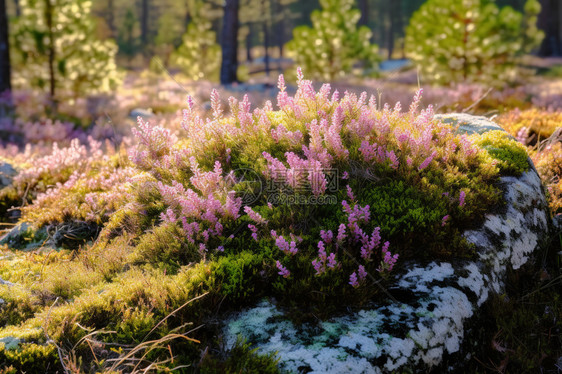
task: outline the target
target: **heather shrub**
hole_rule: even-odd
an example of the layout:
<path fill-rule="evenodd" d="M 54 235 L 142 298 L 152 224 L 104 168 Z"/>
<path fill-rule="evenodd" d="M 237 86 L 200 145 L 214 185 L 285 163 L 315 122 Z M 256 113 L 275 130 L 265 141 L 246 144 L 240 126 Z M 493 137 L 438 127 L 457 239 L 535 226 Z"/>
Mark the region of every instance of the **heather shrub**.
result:
<path fill-rule="evenodd" d="M 402 112 L 399 102 L 392 110 L 388 105 L 379 110 L 374 97 L 346 93 L 342 98 L 326 84 L 317 92 L 298 70 L 298 91 L 293 98 L 287 94 L 283 76 L 279 79 L 278 112 L 271 103 L 253 110 L 247 97 L 240 101 L 230 97 L 228 113 L 216 91 L 211 94 L 211 118 L 203 119 L 190 98 L 183 114 L 182 131 L 175 133 L 160 126 L 153 126 L 139 119 L 139 127 L 134 132 L 139 144 L 130 152 L 130 160 L 145 173 L 133 180 L 128 214 L 141 216 L 130 233 L 139 237 L 136 258 L 173 272 L 187 262 L 219 259 L 223 256 L 243 256 L 240 261 L 219 262 L 237 276 L 219 277 L 223 292 L 236 300 L 247 299 L 241 287 L 261 278 L 272 281 L 271 291 L 280 301 L 296 306 L 306 300 L 327 310 L 344 298 L 352 304 L 361 304 L 377 293 L 368 276 L 384 279 L 400 258 L 471 256 L 471 248 L 461 237 L 462 230 L 479 222 L 489 207 L 500 203 L 501 193 L 494 185 L 500 175 L 521 173 L 529 168 L 525 151 L 501 135 L 457 135 L 449 125 L 434 120 L 432 107 L 418 111 L 421 91 L 415 98 L 408 111 Z M 105 235 L 116 227 L 116 220 L 106 227 Z M 166 245 L 152 245 L 155 240 Z"/>
<path fill-rule="evenodd" d="M 543 182 L 547 189 L 550 207 L 553 214 L 562 214 L 562 208 L 562 142 L 559 135 L 531 153 L 531 157 Z"/>
<path fill-rule="evenodd" d="M 424 77 L 433 82 L 443 84 L 454 82 L 477 82 L 495 86 L 502 86 L 507 82 L 514 82 L 522 72 L 517 65 L 520 56 L 538 46 L 544 34 L 536 28 L 536 19 L 541 7 L 537 0 L 528 0 L 525 4 L 525 11 L 524 15 L 507 6 L 499 9 L 493 1 L 485 0 L 429 0 L 413 15 L 407 28 L 405 42 L 409 57 L 419 66 Z"/>

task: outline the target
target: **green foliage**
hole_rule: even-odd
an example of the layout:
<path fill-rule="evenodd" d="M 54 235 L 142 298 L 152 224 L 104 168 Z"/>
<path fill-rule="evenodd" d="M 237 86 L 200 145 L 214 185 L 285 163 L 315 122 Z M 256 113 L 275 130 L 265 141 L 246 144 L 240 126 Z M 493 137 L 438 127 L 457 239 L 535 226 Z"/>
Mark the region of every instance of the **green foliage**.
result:
<path fill-rule="evenodd" d="M 267 283 L 268 275 L 264 268 L 264 263 L 271 262 L 271 258 L 266 260 L 263 253 L 255 253 L 248 251 L 242 251 L 242 252 L 221 257 L 217 260 L 214 268 L 214 272 L 217 282 L 217 290 L 220 294 L 228 296 L 229 303 L 243 302 L 249 300 L 254 300 L 261 295 L 266 294 L 268 286 Z M 273 249 L 266 248 L 265 252 L 269 249 L 269 257 L 273 255 Z"/>
<path fill-rule="evenodd" d="M 378 47 L 370 43 L 371 31 L 366 27 L 356 27 L 360 17 L 360 12 L 352 8 L 354 0 L 320 0 L 322 10 L 316 10 L 311 14 L 312 27 L 300 26 L 293 30 L 293 40 L 288 43 L 287 47 L 295 60 L 296 64 L 308 73 L 318 79 L 334 80 L 352 72 L 354 65 L 360 61 L 366 68 L 372 68 L 381 59 L 377 54 Z"/>
<path fill-rule="evenodd" d="M 39 373 L 44 373 L 53 372 L 60 367 L 60 364 L 56 348 L 53 344 L 45 345 L 41 345 L 30 343 L 23 343 L 16 349 L 6 349 L 4 345 L 0 342 L 0 362 L 7 367 L 12 367 L 18 371 L 16 372 Z"/>
<path fill-rule="evenodd" d="M 230 351 L 226 353 L 226 359 L 222 359 L 209 355 L 205 356 L 200 367 L 200 374 L 223 374 L 253 373 L 274 374 L 279 372 L 277 367 L 278 359 L 275 354 L 260 355 L 257 348 L 251 348 L 251 344 L 241 340 L 238 340 L 235 345 Z"/>
<path fill-rule="evenodd" d="M 185 33 L 182 38 L 182 45 L 171 55 L 171 64 L 181 68 L 183 72 L 189 79 L 195 80 L 208 79 L 206 80 L 218 81 L 221 57 L 221 50 L 216 41 L 216 33 L 213 31 L 211 21 L 206 18 L 206 10 L 209 5 L 200 0 L 191 0 L 190 4 L 192 20 L 189 24 Z"/>
<path fill-rule="evenodd" d="M 200 260 L 201 256 L 194 245 L 190 246 L 185 241 L 185 236 L 181 229 L 175 224 L 168 224 L 164 223 L 143 235 L 131 258 L 135 262 L 148 262 L 167 269 L 173 272 L 177 271 L 182 264 Z"/>
<path fill-rule="evenodd" d="M 502 173 L 510 175 L 519 175 L 529 169 L 529 157 L 525 147 L 503 131 L 497 130 L 487 132 L 481 135 L 474 135 L 476 144 L 477 144 L 484 149 L 497 161 L 497 165 Z"/>
<path fill-rule="evenodd" d="M 536 17 L 540 9 L 539 0 L 528 0 L 525 7 L 525 16 L 509 7 L 504 7 L 500 10 L 491 0 L 428 0 L 412 17 L 406 33 L 406 52 L 422 71 L 422 78 L 441 84 L 448 84 L 452 82 L 477 82 L 498 86 L 514 81 L 520 72 L 517 65 L 519 56 L 530 51 L 540 43 L 544 34 L 536 29 Z"/>
<path fill-rule="evenodd" d="M 16 83 L 22 85 L 27 84 L 44 89 L 49 87 L 50 78 L 55 80 L 55 88 L 71 94 L 75 98 L 84 93 L 108 92 L 115 88 L 120 79 L 114 59 L 117 49 L 114 42 L 110 40 L 101 41 L 95 38 L 95 24 L 90 14 L 92 2 L 88 0 L 21 0 L 22 14 L 14 24 L 14 47 Z M 53 74 L 49 70 L 49 61 L 51 55 L 53 60 Z"/>

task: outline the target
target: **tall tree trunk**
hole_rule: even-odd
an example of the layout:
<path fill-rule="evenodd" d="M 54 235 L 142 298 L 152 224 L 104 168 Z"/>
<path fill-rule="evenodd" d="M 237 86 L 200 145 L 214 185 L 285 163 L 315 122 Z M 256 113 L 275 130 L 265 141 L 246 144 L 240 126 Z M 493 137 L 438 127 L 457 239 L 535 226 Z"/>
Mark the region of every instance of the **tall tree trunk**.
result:
<path fill-rule="evenodd" d="M 187 30 L 187 28 L 189 24 L 191 21 L 191 14 L 190 1 L 188 0 L 186 0 L 186 4 L 185 2 L 186 8 L 186 12 L 184 18 L 184 30 Z"/>
<path fill-rule="evenodd" d="M 8 30 L 6 0 L 0 0 L 0 94 L 6 91 L 11 90 L 11 69 L 10 60 Z"/>
<path fill-rule="evenodd" d="M 389 60 L 392 59 L 392 55 L 394 50 L 394 37 L 395 31 L 396 13 L 397 1 L 388 3 L 388 8 L 389 28 L 387 36 L 387 47 L 388 53 L 387 57 Z"/>
<path fill-rule="evenodd" d="M 270 67 L 269 44 L 269 29 L 268 18 L 265 14 L 267 10 L 266 3 L 267 0 L 262 0 L 262 8 L 263 14 L 265 18 L 263 23 L 264 43 L 264 51 L 265 55 L 264 56 L 265 70 L 266 76 L 270 76 Z"/>
<path fill-rule="evenodd" d="M 107 23 L 109 28 L 111 32 L 111 37 L 115 39 L 116 33 L 115 22 L 114 11 L 115 13 L 114 4 L 114 0 L 108 0 L 107 11 Z"/>
<path fill-rule="evenodd" d="M 251 23 L 249 23 L 248 26 L 248 33 L 246 36 L 245 45 L 246 43 L 246 59 L 249 63 L 253 61 L 253 57 L 251 52 L 252 44 L 252 39 L 253 35 L 252 32 L 253 28 Z"/>
<path fill-rule="evenodd" d="M 225 0 L 221 43 L 222 51 L 222 59 L 220 75 L 220 82 L 224 85 L 237 82 L 237 76 L 238 58 L 237 54 L 238 48 L 239 11 L 239 0 Z"/>
<path fill-rule="evenodd" d="M 285 26 L 286 12 L 285 5 L 281 4 L 279 0 L 273 0 L 273 10 L 274 14 L 273 21 L 274 38 L 274 42 L 277 46 L 279 53 L 279 58 L 281 59 L 283 58 L 285 37 Z"/>
<path fill-rule="evenodd" d="M 51 114 L 56 114 L 57 110 L 56 89 L 55 61 L 56 57 L 55 42 L 54 38 L 53 23 L 53 12 L 54 10 L 50 0 L 45 0 L 46 7 L 45 8 L 45 18 L 47 26 L 48 34 L 48 58 L 49 80 L 49 94 Z"/>
<path fill-rule="evenodd" d="M 18 0 L 14 0 L 14 3 L 16 15 L 18 18 L 21 14 L 21 10 L 20 1 Z"/>
<path fill-rule="evenodd" d="M 545 37 L 543 40 L 538 52 L 539 56 L 557 56 L 562 55 L 562 6 L 558 0 L 540 0 L 541 7 L 541 11 L 538 17 L 537 23 L 537 27 L 545 33 Z"/>
<path fill-rule="evenodd" d="M 359 0 L 359 10 L 361 13 L 361 17 L 359 20 L 358 24 L 361 26 L 365 26 L 368 24 L 369 20 L 369 7 L 368 0 Z M 395 1 L 399 1 L 397 0 L 392 0 Z"/>
<path fill-rule="evenodd" d="M 142 0 L 141 3 L 141 14 L 140 18 L 141 28 L 141 41 L 143 48 L 146 48 L 148 44 L 148 20 L 149 6 L 148 1 L 150 0 Z M 146 52 L 144 49 L 142 53 Z"/>

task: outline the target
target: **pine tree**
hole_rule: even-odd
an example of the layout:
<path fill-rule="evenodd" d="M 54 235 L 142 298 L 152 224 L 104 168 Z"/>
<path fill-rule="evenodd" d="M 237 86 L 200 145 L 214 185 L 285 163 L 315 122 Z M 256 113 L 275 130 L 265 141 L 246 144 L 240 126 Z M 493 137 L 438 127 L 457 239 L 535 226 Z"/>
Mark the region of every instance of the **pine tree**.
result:
<path fill-rule="evenodd" d="M 207 79 L 217 81 L 219 76 L 220 63 L 221 59 L 221 50 L 216 41 L 216 34 L 212 29 L 212 23 L 206 16 L 207 5 L 201 0 L 191 0 L 189 3 L 191 20 L 183 37 L 182 45 L 171 55 L 171 64 L 181 68 L 188 77 L 193 80 Z"/>
<path fill-rule="evenodd" d="M 536 19 L 540 6 L 537 0 L 528 0 L 525 6 L 525 16 L 508 6 L 499 9 L 491 0 L 428 0 L 412 17 L 406 34 L 406 50 L 409 56 L 419 67 L 423 78 L 442 84 L 454 82 L 478 82 L 498 86 L 514 81 L 519 74 L 518 57 L 537 46 L 542 38 L 542 33 L 535 28 Z"/>
<path fill-rule="evenodd" d="M 20 84 L 29 84 L 35 87 L 44 88 L 49 87 L 49 93 L 53 102 L 53 109 L 56 109 L 56 101 L 69 94 L 75 98 L 82 94 L 105 92 L 112 90 L 120 80 L 114 60 L 117 49 L 114 42 L 97 40 L 94 35 L 95 24 L 90 15 L 91 1 L 85 0 L 21 0 L 22 14 L 15 24 L 14 38 L 16 47 L 12 50 L 17 53 L 18 62 L 15 76 Z"/>
<path fill-rule="evenodd" d="M 288 43 L 287 47 L 298 65 L 302 68 L 307 75 L 320 79 L 332 80 L 350 73 L 357 62 L 362 62 L 365 67 L 372 67 L 381 59 L 377 54 L 378 47 L 370 43 L 371 31 L 366 27 L 356 27 L 361 15 L 359 11 L 352 8 L 354 0 L 319 0 L 323 10 L 316 10 L 311 14 L 312 27 L 300 26 L 293 30 L 293 40 Z"/>

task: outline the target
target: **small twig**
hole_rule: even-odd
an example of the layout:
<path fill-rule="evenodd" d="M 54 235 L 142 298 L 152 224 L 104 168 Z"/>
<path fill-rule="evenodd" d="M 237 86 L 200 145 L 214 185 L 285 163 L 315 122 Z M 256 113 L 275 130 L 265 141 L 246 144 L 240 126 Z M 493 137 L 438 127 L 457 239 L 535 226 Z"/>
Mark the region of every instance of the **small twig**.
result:
<path fill-rule="evenodd" d="M 493 89 L 494 88 L 489 88 L 486 93 L 485 93 L 476 101 L 468 107 L 466 109 L 462 110 L 462 113 L 466 113 L 472 109 L 482 101 Z"/>
<path fill-rule="evenodd" d="M 205 293 L 194 298 L 189 300 L 185 303 L 173 311 L 165 317 L 153 327 L 147 335 L 143 338 L 142 342 L 144 342 L 151 334 L 153 332 L 164 322 L 170 317 L 174 315 L 177 312 L 192 302 L 202 298 L 210 293 L 208 292 Z"/>

